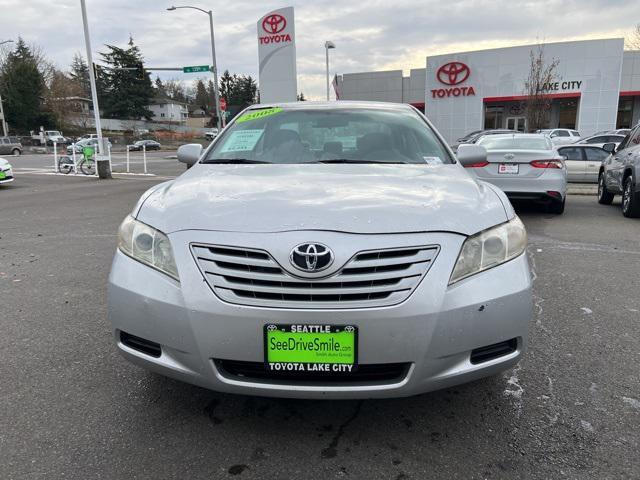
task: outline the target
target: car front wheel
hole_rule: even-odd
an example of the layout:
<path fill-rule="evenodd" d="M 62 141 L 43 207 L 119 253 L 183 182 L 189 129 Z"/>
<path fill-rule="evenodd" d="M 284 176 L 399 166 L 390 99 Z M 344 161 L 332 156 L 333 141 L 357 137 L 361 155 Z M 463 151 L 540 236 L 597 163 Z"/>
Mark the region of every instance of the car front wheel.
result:
<path fill-rule="evenodd" d="M 629 175 L 624 182 L 622 201 L 622 212 L 625 217 L 630 217 L 635 218 L 640 217 L 640 202 L 639 195 L 634 192 L 634 184 L 633 177 Z"/>
<path fill-rule="evenodd" d="M 598 203 L 606 205 L 610 205 L 613 201 L 614 195 L 607 190 L 605 183 L 604 176 L 604 172 L 601 172 L 599 176 L 598 183 Z"/>
<path fill-rule="evenodd" d="M 12 150 L 12 155 L 15 156 L 19 156 L 21 155 L 21 151 L 17 148 Z"/>

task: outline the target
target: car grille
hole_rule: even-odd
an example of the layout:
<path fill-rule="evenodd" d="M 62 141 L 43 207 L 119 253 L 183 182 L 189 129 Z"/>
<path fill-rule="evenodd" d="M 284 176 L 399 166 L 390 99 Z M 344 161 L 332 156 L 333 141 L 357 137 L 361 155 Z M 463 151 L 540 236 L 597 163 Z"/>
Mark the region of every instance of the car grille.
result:
<path fill-rule="evenodd" d="M 439 246 L 408 247 L 357 252 L 341 269 L 331 275 L 320 279 L 300 278 L 291 275 L 278 264 L 269 253 L 263 250 L 225 246 L 195 245 L 190 247 L 203 275 L 215 294 L 221 299 L 230 303 L 255 306 L 290 308 L 361 308 L 393 305 L 404 301 L 413 291 L 427 272 L 439 251 Z"/>
<path fill-rule="evenodd" d="M 250 381 L 254 380 L 285 384 L 320 384 L 324 385 L 335 384 L 356 384 L 360 383 L 373 384 L 384 384 L 401 382 L 407 375 L 412 364 L 409 363 L 375 364 L 364 364 L 357 366 L 354 372 L 281 372 L 271 372 L 264 363 L 215 359 L 214 362 L 218 370 L 224 377 L 243 381 Z"/>

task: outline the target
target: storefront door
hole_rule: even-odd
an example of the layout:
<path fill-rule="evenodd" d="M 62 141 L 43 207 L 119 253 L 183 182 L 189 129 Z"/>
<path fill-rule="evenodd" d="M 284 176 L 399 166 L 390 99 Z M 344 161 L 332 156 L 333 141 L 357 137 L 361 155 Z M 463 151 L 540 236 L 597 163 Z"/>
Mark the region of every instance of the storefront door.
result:
<path fill-rule="evenodd" d="M 507 117 L 506 122 L 506 128 L 509 129 L 516 130 L 522 132 L 526 132 L 526 117 Z"/>

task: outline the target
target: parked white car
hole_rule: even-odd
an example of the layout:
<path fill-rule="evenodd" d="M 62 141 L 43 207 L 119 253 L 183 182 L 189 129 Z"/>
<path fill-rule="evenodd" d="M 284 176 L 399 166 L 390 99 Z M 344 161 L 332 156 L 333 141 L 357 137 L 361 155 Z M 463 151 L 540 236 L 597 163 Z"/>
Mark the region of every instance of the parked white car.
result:
<path fill-rule="evenodd" d="M 575 143 L 580 145 L 587 144 L 601 147 L 603 145 L 606 143 L 613 143 L 617 146 L 625 139 L 625 134 L 604 133 L 606 134 L 597 134 L 581 139 Z"/>
<path fill-rule="evenodd" d="M 579 140 L 581 136 L 579 132 L 575 130 L 569 129 L 559 128 L 554 129 L 549 129 L 537 130 L 536 133 L 544 134 L 550 138 L 552 143 L 556 146 L 561 145 L 570 144 L 575 142 Z"/>
<path fill-rule="evenodd" d="M 602 161 L 608 157 L 610 154 L 598 145 L 584 144 L 580 143 L 557 148 L 558 153 L 564 158 L 569 182 L 597 183 L 600 169 L 602 165 Z"/>
<path fill-rule="evenodd" d="M 5 159 L 0 157 L 0 185 L 11 182 L 15 179 L 14 178 L 11 164 Z"/>

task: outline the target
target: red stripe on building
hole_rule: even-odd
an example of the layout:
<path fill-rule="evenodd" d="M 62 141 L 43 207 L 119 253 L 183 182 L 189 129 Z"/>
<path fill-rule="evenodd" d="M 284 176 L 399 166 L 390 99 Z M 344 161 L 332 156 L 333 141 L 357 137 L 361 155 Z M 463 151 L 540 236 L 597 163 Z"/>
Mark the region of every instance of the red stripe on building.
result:
<path fill-rule="evenodd" d="M 495 102 L 521 101 L 527 100 L 528 96 L 526 95 L 521 95 L 519 96 L 513 96 L 491 97 L 484 97 L 483 100 L 484 103 Z M 570 92 L 566 93 L 562 93 L 548 94 L 543 95 L 547 98 L 555 99 L 570 98 L 580 98 L 581 94 L 580 92 Z"/>
<path fill-rule="evenodd" d="M 640 96 L 640 90 L 638 91 L 622 91 L 620 92 L 620 96 Z"/>

